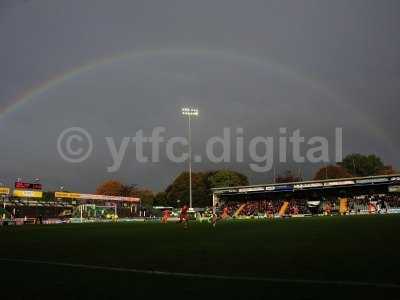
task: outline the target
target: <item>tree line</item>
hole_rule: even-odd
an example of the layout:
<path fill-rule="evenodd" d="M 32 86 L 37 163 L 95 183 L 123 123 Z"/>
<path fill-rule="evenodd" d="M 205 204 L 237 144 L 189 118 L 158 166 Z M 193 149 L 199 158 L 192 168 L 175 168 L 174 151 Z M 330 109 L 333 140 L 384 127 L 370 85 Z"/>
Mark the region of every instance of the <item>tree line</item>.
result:
<path fill-rule="evenodd" d="M 171 206 L 175 207 L 189 202 L 189 172 L 181 172 L 174 180 L 163 192 L 154 193 L 149 189 L 140 187 L 136 185 L 126 185 L 114 180 L 107 181 L 98 186 L 96 192 L 98 194 L 128 196 L 135 196 L 140 197 L 143 205 L 148 206 Z M 209 206 L 212 201 L 212 194 L 211 189 L 215 187 L 249 185 L 248 177 L 238 172 L 230 170 L 217 170 L 219 171 L 201 172 L 192 172 L 192 188 L 193 206 L 200 207 Z"/>
<path fill-rule="evenodd" d="M 174 180 L 164 191 L 156 193 L 147 188 L 140 187 L 135 184 L 126 185 L 114 180 L 107 181 L 101 184 L 97 188 L 96 193 L 105 195 L 126 196 L 133 196 L 140 197 L 143 205 L 148 206 L 180 206 L 189 202 L 189 172 L 181 172 Z M 383 161 L 378 156 L 374 155 L 350 154 L 344 158 L 342 162 L 337 164 L 324 166 L 317 171 L 312 179 L 316 180 L 333 179 L 368 176 L 379 175 L 387 175 L 397 173 L 391 165 L 384 165 Z M 212 188 L 249 185 L 249 181 L 246 175 L 236 171 L 228 170 L 220 170 L 205 172 L 192 172 L 192 187 L 193 207 L 199 207 L 210 206 L 212 202 Z M 296 174 L 289 170 L 273 179 L 277 183 L 303 181 L 301 174 Z"/>

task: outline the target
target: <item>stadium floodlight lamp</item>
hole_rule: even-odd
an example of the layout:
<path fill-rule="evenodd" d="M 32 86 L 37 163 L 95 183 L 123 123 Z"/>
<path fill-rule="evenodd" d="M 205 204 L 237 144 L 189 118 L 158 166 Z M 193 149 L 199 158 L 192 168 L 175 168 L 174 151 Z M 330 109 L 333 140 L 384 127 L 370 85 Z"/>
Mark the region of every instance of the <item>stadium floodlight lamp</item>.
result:
<path fill-rule="evenodd" d="M 59 189 L 62 193 L 64 190 L 64 186 L 60 186 Z M 56 199 L 60 201 L 63 199 L 59 197 Z"/>
<path fill-rule="evenodd" d="M 183 107 L 181 110 L 183 115 L 188 117 L 188 145 L 189 149 L 188 154 L 189 168 L 189 211 L 193 211 L 192 200 L 192 159 L 191 132 L 191 117 L 194 116 L 198 116 L 199 112 L 197 108 L 187 107 Z"/>
<path fill-rule="evenodd" d="M 5 201 L 6 197 L 3 193 L 1 196 L 1 198 L 3 201 L 3 212 L 2 219 L 5 219 L 6 203 Z M 0 187 L 4 187 L 4 186 L 3 182 L 0 182 Z"/>
<path fill-rule="evenodd" d="M 199 114 L 199 112 L 197 108 L 193 108 L 185 107 L 183 108 L 182 109 L 182 115 L 193 116 L 198 116 Z"/>

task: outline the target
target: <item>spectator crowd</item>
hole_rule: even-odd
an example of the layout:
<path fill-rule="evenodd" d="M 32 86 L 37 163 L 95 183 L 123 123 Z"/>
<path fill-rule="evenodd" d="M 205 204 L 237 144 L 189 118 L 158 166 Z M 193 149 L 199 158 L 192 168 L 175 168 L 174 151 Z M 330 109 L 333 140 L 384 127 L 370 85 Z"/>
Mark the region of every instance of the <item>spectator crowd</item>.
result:
<path fill-rule="evenodd" d="M 319 205 L 310 205 L 308 199 L 298 199 L 292 198 L 287 200 L 281 199 L 270 199 L 250 201 L 227 201 L 221 206 L 221 210 L 226 209 L 229 215 L 232 217 L 236 215 L 241 216 L 253 217 L 258 216 L 273 216 L 279 214 L 284 202 L 288 202 L 288 205 L 284 213 L 286 215 L 305 215 L 313 213 L 333 213 L 339 211 L 340 202 L 340 198 L 322 198 L 316 201 Z M 375 195 L 366 195 L 350 197 L 347 197 L 348 209 L 348 213 L 360 213 L 370 211 L 371 204 L 376 208 L 376 212 L 387 212 L 391 209 L 400 209 L 400 195 L 380 194 Z"/>

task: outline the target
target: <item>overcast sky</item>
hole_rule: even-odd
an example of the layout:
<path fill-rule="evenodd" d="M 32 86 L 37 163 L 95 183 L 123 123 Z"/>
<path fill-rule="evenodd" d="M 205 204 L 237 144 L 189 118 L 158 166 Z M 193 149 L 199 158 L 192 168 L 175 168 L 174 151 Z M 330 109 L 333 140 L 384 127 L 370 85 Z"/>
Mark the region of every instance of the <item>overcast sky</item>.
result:
<path fill-rule="evenodd" d="M 187 120 L 180 115 L 180 107 L 190 104 L 199 108 L 200 116 L 192 122 L 194 154 L 203 155 L 207 140 L 213 136 L 222 136 L 223 127 L 231 128 L 233 136 L 242 127 L 246 145 L 254 136 L 281 137 L 280 128 L 287 128 L 288 136 L 296 129 L 300 129 L 306 140 L 314 136 L 325 136 L 330 144 L 330 160 L 334 161 L 333 151 L 335 127 L 343 128 L 343 153 L 374 153 L 383 158 L 385 163 L 400 167 L 398 152 L 400 146 L 398 113 L 400 106 L 400 2 L 396 0 L 324 1 L 283 0 L 271 1 L 201 0 L 159 1 L 0 0 L 0 161 L 0 181 L 10 185 L 18 176 L 28 181 L 39 176 L 46 189 L 54 189 L 61 185 L 72 191 L 93 192 L 98 183 L 109 178 L 162 190 L 180 172 L 187 169 L 187 164 L 170 162 L 162 152 L 158 163 L 140 163 L 136 161 L 134 144 L 129 145 L 120 169 L 111 173 L 106 168 L 114 164 L 104 137 L 113 137 L 118 147 L 124 137 L 132 137 L 141 129 L 147 137 L 156 126 L 166 127 L 164 137 L 187 136 Z M 61 132 L 68 127 L 83 127 L 93 138 L 93 152 L 83 163 L 68 163 L 57 152 L 57 140 Z M 250 158 L 245 155 L 245 162 L 213 163 L 206 159 L 193 165 L 196 171 L 224 168 L 231 168 L 244 173 L 255 183 L 271 182 L 273 172 L 254 172 L 249 166 Z M 280 163 L 276 157 L 274 166 L 278 173 L 288 169 L 301 170 L 307 180 L 322 163 L 295 163 L 289 159 L 287 163 Z M 33 95 L 28 92 L 39 86 L 45 87 Z M 152 153 L 147 145 L 144 152 Z"/>

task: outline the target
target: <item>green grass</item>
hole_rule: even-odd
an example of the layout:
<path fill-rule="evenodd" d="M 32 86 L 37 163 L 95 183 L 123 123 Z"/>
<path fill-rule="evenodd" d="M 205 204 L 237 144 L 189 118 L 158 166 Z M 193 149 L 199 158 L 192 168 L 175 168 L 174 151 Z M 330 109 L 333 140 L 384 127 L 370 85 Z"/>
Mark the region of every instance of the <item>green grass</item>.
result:
<path fill-rule="evenodd" d="M 400 216 L 396 215 L 377 216 L 322 217 L 260 221 L 236 221 L 220 222 L 214 230 L 209 224 L 192 223 L 187 231 L 180 224 L 136 223 L 98 224 L 43 225 L 0 228 L 0 258 L 17 258 L 81 264 L 176 272 L 276 278 L 366 282 L 400 284 Z M 0 291 L 3 296 L 42 299 L 47 295 L 54 295 L 58 298 L 69 299 L 78 297 L 104 299 L 115 297 L 143 295 L 152 298 L 166 294 L 194 298 L 208 298 L 218 294 L 231 298 L 253 298 L 280 297 L 294 299 L 325 299 L 352 298 L 376 299 L 385 295 L 384 299 L 400 299 L 400 289 L 323 284 L 280 283 L 234 280 L 188 278 L 75 268 L 71 267 L 0 261 L 0 272 L 2 287 Z M 18 283 L 22 288 L 15 288 Z"/>

